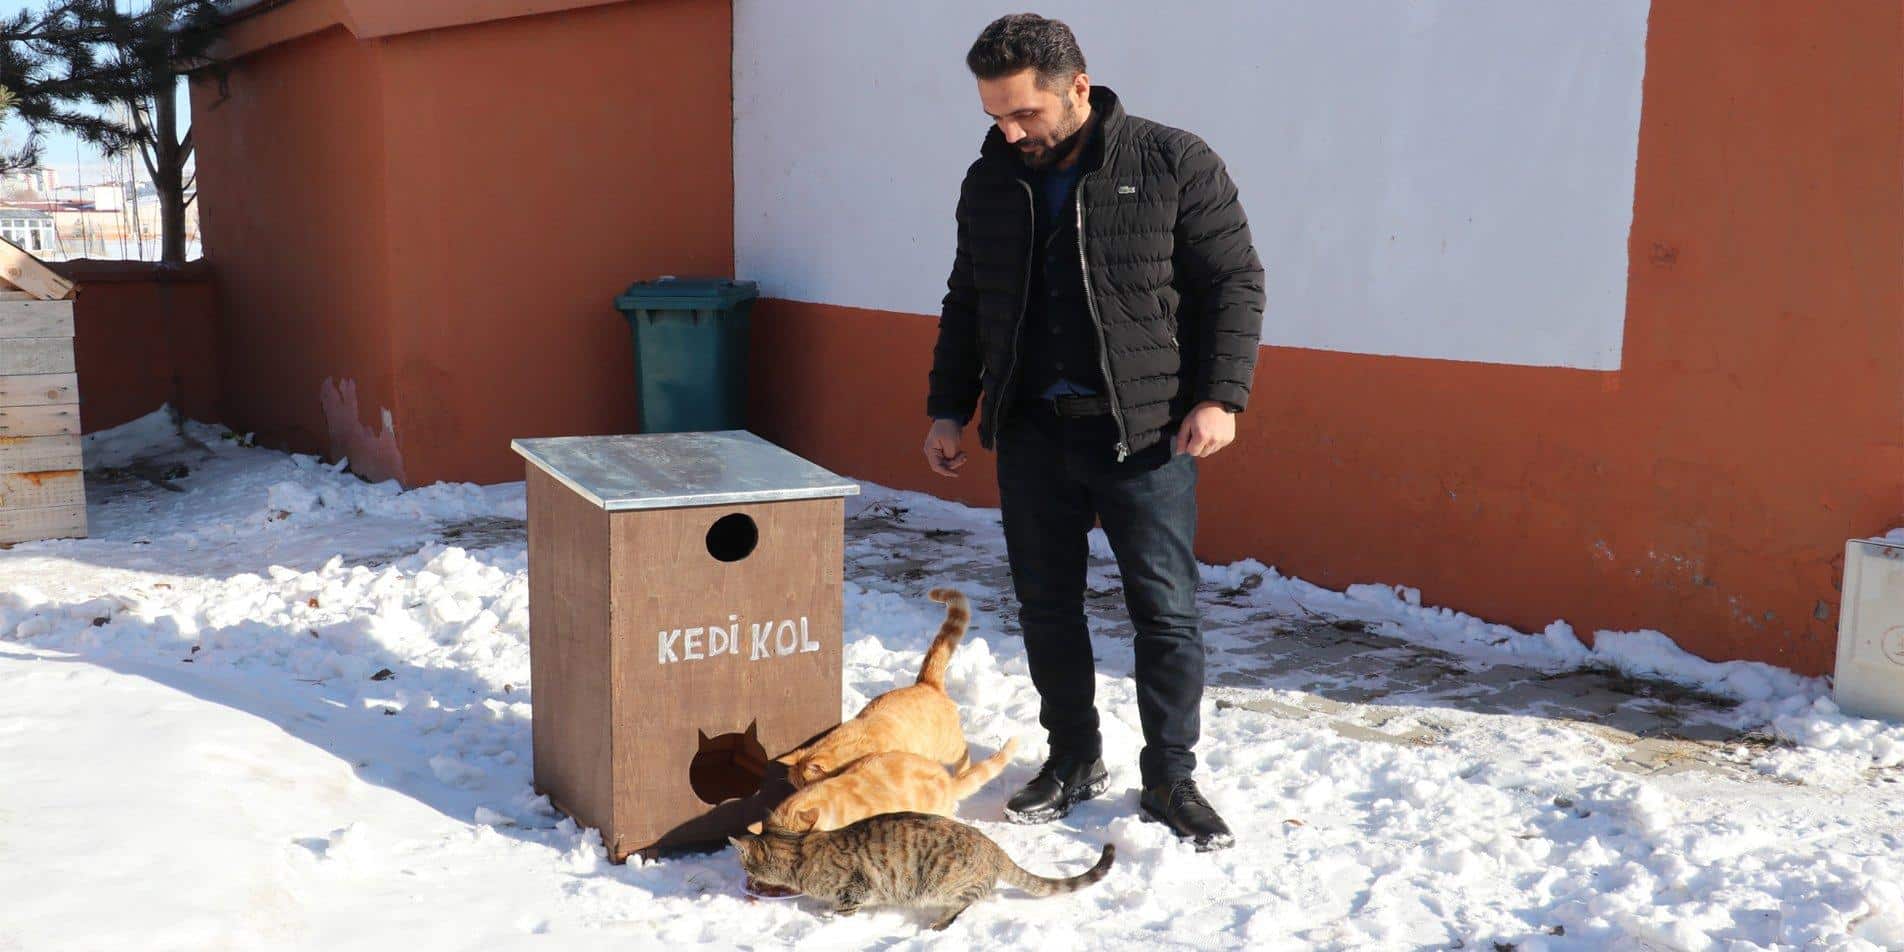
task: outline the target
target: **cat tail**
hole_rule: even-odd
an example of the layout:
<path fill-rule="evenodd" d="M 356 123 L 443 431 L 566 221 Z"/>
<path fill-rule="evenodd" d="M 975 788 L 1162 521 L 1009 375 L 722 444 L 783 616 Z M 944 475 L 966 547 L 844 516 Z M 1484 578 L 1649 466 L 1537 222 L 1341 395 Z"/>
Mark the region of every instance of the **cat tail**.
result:
<path fill-rule="evenodd" d="M 944 678 L 954 650 L 966 631 L 970 618 L 969 601 L 961 591 L 945 588 L 935 588 L 929 594 L 929 598 L 946 605 L 946 615 L 939 631 L 926 653 L 917 682 L 944 690 Z"/>
<path fill-rule="evenodd" d="M 1011 759 L 1017 747 L 1017 737 L 1008 739 L 1002 748 L 989 758 L 956 771 L 953 782 L 953 797 L 956 801 L 965 799 L 996 777 Z"/>
<path fill-rule="evenodd" d="M 1035 897 L 1045 897 L 1067 893 L 1086 887 L 1104 878 L 1108 873 L 1113 863 L 1115 854 L 1114 845 L 1106 843 L 1099 860 L 1091 869 L 1077 876 L 1066 878 L 1048 878 L 1031 873 L 1020 867 L 1007 856 L 999 880 L 1021 889 Z"/>

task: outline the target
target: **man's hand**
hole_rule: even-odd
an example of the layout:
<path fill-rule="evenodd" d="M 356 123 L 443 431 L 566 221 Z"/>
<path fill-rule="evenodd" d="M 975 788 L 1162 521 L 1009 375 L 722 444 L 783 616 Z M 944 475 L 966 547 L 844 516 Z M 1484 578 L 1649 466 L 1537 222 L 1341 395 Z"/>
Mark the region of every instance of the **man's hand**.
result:
<path fill-rule="evenodd" d="M 961 449 L 963 427 L 955 421 L 942 419 L 934 421 L 926 439 L 924 450 L 926 459 L 932 470 L 944 476 L 958 477 L 957 471 L 967 462 L 967 456 Z"/>
<path fill-rule="evenodd" d="M 1187 454 L 1200 458 L 1209 457 L 1233 442 L 1235 437 L 1235 418 L 1222 403 L 1206 401 L 1197 405 L 1186 417 L 1173 443 L 1173 455 Z"/>

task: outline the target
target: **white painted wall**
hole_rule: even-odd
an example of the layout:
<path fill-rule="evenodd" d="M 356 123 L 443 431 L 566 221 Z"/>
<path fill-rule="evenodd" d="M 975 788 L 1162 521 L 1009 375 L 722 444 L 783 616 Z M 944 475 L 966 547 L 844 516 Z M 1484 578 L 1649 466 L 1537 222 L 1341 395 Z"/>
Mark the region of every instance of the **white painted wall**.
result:
<path fill-rule="evenodd" d="M 1593 369 L 1619 368 L 1648 0 L 1207 0 L 1187 5 L 1138 0 L 1051 0 L 1035 8 L 1073 26 L 1097 82 L 1117 90 L 1130 112 L 1197 132 L 1226 160 L 1236 180 L 1268 273 L 1267 343 L 1352 352 Z M 735 157 L 737 270 L 773 297 L 936 315 L 952 256 L 957 184 L 988 126 L 962 58 L 980 28 L 1005 8 L 940 0 L 735 0 Z"/>

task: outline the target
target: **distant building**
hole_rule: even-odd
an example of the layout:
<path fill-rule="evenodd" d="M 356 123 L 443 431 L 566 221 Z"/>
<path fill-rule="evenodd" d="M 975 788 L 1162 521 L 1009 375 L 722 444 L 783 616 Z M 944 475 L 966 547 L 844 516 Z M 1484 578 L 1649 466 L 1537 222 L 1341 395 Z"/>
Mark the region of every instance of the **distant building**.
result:
<path fill-rule="evenodd" d="M 47 260 L 57 261 L 81 258 L 138 260 L 156 257 L 161 246 L 162 219 L 156 194 L 144 194 L 134 203 L 104 209 L 89 201 L 20 199 L 0 201 L 0 234 Z M 196 202 L 186 208 L 186 242 L 189 256 L 197 256 L 200 245 Z"/>
<path fill-rule="evenodd" d="M 91 202 L 94 210 L 105 212 L 119 212 L 126 206 L 125 185 L 118 183 L 108 183 L 91 186 Z"/>
<path fill-rule="evenodd" d="M 0 235 L 19 247 L 42 257 L 57 258 L 58 245 L 54 216 L 46 211 L 35 208 L 10 207 L 0 206 Z"/>
<path fill-rule="evenodd" d="M 60 187 L 58 174 L 55 169 L 47 168 L 17 169 L 0 176 L 0 194 L 13 195 L 28 193 L 39 196 L 50 196 Z"/>

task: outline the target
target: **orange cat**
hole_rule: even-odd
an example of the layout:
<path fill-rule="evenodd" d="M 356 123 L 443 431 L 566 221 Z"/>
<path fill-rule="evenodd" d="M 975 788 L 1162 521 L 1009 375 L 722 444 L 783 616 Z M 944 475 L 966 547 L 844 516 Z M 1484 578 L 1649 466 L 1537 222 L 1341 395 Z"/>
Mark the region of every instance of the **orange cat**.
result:
<path fill-rule="evenodd" d="M 781 832 L 803 833 L 814 830 L 834 830 L 874 815 L 899 812 L 918 812 L 950 817 L 960 802 L 994 778 L 1010 760 L 1016 748 L 1016 738 L 1008 739 L 1001 751 L 952 775 L 943 765 L 908 752 L 883 752 L 858 759 L 841 772 L 800 789 L 778 805 L 763 826 Z M 753 824 L 749 830 L 758 834 L 763 824 Z"/>
<path fill-rule="evenodd" d="M 944 677 L 953 651 L 969 625 L 970 613 L 967 597 L 958 591 L 940 588 L 931 590 L 929 597 L 947 606 L 945 620 L 926 654 L 916 683 L 875 697 L 856 715 L 814 743 L 777 758 L 788 767 L 788 779 L 797 789 L 825 778 L 861 758 L 886 751 L 912 752 L 939 764 L 966 766 L 965 742 L 956 705 L 944 691 Z"/>

